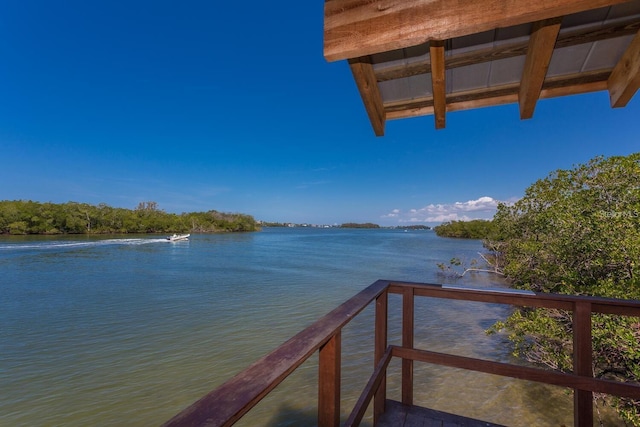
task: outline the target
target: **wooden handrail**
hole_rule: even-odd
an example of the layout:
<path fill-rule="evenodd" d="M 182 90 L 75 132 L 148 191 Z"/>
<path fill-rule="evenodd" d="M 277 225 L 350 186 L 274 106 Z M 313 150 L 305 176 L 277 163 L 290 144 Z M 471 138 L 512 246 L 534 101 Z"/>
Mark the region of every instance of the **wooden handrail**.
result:
<path fill-rule="evenodd" d="M 520 291 L 480 288 L 409 282 L 387 281 L 389 285 L 389 293 L 402 294 L 404 288 L 411 287 L 415 289 L 415 296 L 421 296 L 478 302 L 497 303 L 518 306 L 561 309 L 572 311 L 574 302 L 591 302 L 593 313 L 611 314 L 640 317 L 640 301 L 609 298 L 543 293 L 537 293 L 526 291 Z"/>
<path fill-rule="evenodd" d="M 391 356 L 444 366 L 497 375 L 581 390 L 608 394 L 635 399 L 640 399 L 640 386 L 633 384 L 601 379 L 573 374 L 547 370 L 543 369 L 516 365 L 442 353 L 415 349 L 409 349 L 398 346 L 390 346 Z"/>
<path fill-rule="evenodd" d="M 338 427 L 340 415 L 340 388 L 341 332 L 343 327 L 372 302 L 376 300 L 374 352 L 374 372 L 346 424 L 357 426 L 372 399 L 374 403 L 374 422 L 383 413 L 386 391 L 386 369 L 391 357 L 402 358 L 402 379 L 403 403 L 412 404 L 413 394 L 413 362 L 418 361 L 552 384 L 574 389 L 574 425 L 579 426 L 592 425 L 592 392 L 598 392 L 640 400 L 640 385 L 615 382 L 593 378 L 591 367 L 591 313 L 601 313 L 640 317 L 640 301 L 526 292 L 497 289 L 480 289 L 432 284 L 378 280 L 359 293 L 258 361 L 169 420 L 164 426 L 231 426 L 313 354 L 319 350 L 318 421 L 320 427 Z M 421 350 L 413 348 L 414 297 L 427 297 L 535 307 L 563 309 L 574 313 L 574 372 L 570 374 Z M 387 339 L 388 293 L 403 295 L 402 346 L 388 346 Z"/>
<path fill-rule="evenodd" d="M 261 359 L 166 422 L 163 426 L 231 426 L 298 367 L 325 344 L 372 301 L 387 288 L 388 283 L 384 281 L 377 281 L 287 341 L 275 350 Z"/>

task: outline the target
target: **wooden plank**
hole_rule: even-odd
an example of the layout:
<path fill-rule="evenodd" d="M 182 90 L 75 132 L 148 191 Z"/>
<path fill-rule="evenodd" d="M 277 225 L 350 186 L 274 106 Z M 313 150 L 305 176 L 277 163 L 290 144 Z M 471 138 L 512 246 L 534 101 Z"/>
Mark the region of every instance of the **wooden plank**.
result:
<path fill-rule="evenodd" d="M 515 94 L 502 95 L 483 98 L 468 101 L 452 102 L 447 102 L 447 111 L 450 112 L 494 106 L 500 105 L 517 103 L 518 97 L 516 92 Z M 388 112 L 386 117 L 390 120 L 400 119 L 423 116 L 426 115 L 432 115 L 434 111 L 434 107 L 430 105 L 416 107 Z"/>
<path fill-rule="evenodd" d="M 340 400 L 341 378 L 341 332 L 337 332 L 324 345 L 320 347 L 319 354 L 318 405 L 318 427 L 338 427 L 340 424 Z"/>
<path fill-rule="evenodd" d="M 454 355 L 415 349 L 409 349 L 397 346 L 392 346 L 392 356 L 445 366 L 524 380 L 532 381 L 570 388 L 608 394 L 635 399 L 640 399 L 640 385 L 592 378 L 591 377 L 510 364 Z"/>
<path fill-rule="evenodd" d="M 377 366 L 385 356 L 388 345 L 388 292 L 383 292 L 376 300 L 375 326 L 374 349 L 374 366 Z M 376 388 L 374 396 L 374 426 L 376 422 L 385 411 L 386 391 L 386 372 L 381 380 L 378 388 Z"/>
<path fill-rule="evenodd" d="M 391 400 L 387 400 L 385 405 L 387 409 L 383 415 L 378 422 L 373 425 L 376 427 L 403 427 L 405 423 L 408 413 L 412 407 L 404 405 L 399 402 Z"/>
<path fill-rule="evenodd" d="M 626 106 L 635 94 L 640 86 L 640 30 L 636 35 L 615 67 L 608 81 L 608 87 L 610 95 L 611 106 L 615 108 Z"/>
<path fill-rule="evenodd" d="M 446 96 L 445 73 L 445 53 L 444 42 L 435 40 L 430 43 L 431 77 L 434 108 L 435 124 L 435 129 L 443 129 L 446 124 Z"/>
<path fill-rule="evenodd" d="M 551 97 L 558 94 L 567 95 L 585 93 L 591 90 L 605 90 L 610 71 L 603 70 L 598 71 L 552 77 L 544 82 L 540 98 Z M 491 105 L 485 99 L 499 98 L 505 96 L 516 95 L 515 101 L 516 103 L 520 86 L 519 82 L 505 85 L 459 92 L 450 93 L 447 97 L 447 111 L 454 111 L 454 104 L 469 103 L 469 107 L 473 108 L 473 102 L 480 101 L 480 106 Z M 403 110 L 433 107 L 433 97 L 425 97 L 392 102 L 385 104 L 386 115 L 390 120 Z M 593 83 L 600 83 L 598 86 Z"/>
<path fill-rule="evenodd" d="M 413 348 L 414 342 L 414 312 L 415 308 L 414 299 L 414 288 L 405 288 L 403 292 L 402 307 L 402 346 L 409 349 Z M 407 359 L 402 360 L 402 403 L 406 405 L 413 405 L 413 360 Z"/>
<path fill-rule="evenodd" d="M 529 293 L 523 294 L 514 292 L 514 290 L 507 288 L 503 290 L 487 289 L 478 289 L 470 287 L 459 287 L 455 288 L 439 284 L 393 281 L 382 281 L 388 283 L 388 293 L 403 295 L 407 288 L 413 288 L 415 296 L 419 296 L 494 303 L 522 306 L 554 308 L 568 310 L 573 310 L 576 302 L 589 302 L 593 313 L 604 313 L 621 315 L 636 316 L 640 315 L 640 300 L 628 300 L 609 298 L 543 293 Z"/>
<path fill-rule="evenodd" d="M 592 312 L 596 313 L 611 314 L 616 315 L 636 317 L 640 317 L 640 307 L 637 305 L 631 305 L 632 301 L 618 300 L 613 300 L 605 299 L 605 302 L 592 301 Z"/>
<path fill-rule="evenodd" d="M 324 55 L 327 60 L 332 61 L 363 56 L 417 45 L 432 40 L 444 40 L 489 30 L 547 19 L 621 3 L 626 0 L 550 0 L 542 2 L 527 0 L 410 0 L 398 2 L 390 2 L 386 0 L 327 0 L 324 7 Z"/>
<path fill-rule="evenodd" d="M 573 368 L 574 374 L 590 378 L 593 378 L 592 361 L 592 334 L 591 303 L 586 301 L 576 302 L 573 312 Z M 581 427 L 589 427 L 593 426 L 593 394 L 590 390 L 574 390 L 574 425 Z"/>
<path fill-rule="evenodd" d="M 391 359 L 391 347 L 388 347 L 375 368 L 373 373 L 364 389 L 354 407 L 349 417 L 344 425 L 346 427 L 358 426 L 360 423 L 365 413 L 372 398 L 385 379 L 388 365 Z M 384 401 L 383 407 L 387 404 Z"/>
<path fill-rule="evenodd" d="M 598 81 L 575 84 L 576 85 L 552 87 L 554 86 L 548 84 L 548 88 L 543 88 L 540 95 L 540 99 L 544 99 L 589 93 L 607 90 L 607 82 L 603 80 L 602 81 Z"/>
<path fill-rule="evenodd" d="M 376 424 L 376 427 L 428 427 L 433 426 L 442 427 L 446 426 L 453 427 L 504 427 L 497 424 L 435 410 L 416 406 L 408 406 L 392 400 L 388 400 L 387 403 L 389 409 L 380 424 Z"/>
<path fill-rule="evenodd" d="M 378 86 L 376 77 L 369 57 L 362 57 L 349 60 L 350 67 L 355 81 L 361 96 L 364 105 L 376 136 L 384 136 L 385 114 L 381 95 Z"/>
<path fill-rule="evenodd" d="M 540 95 L 547 72 L 553 53 L 556 41 L 561 25 L 561 18 L 554 18 L 534 23 L 531 34 L 520 85 L 519 97 L 520 119 L 528 119 L 532 117 L 535 107 Z"/>
<path fill-rule="evenodd" d="M 640 30 L 640 20 L 634 19 L 595 28 L 588 28 L 564 32 L 559 34 L 556 43 L 556 49 L 574 46 L 587 43 L 635 34 Z M 445 57 L 445 66 L 446 70 L 526 55 L 529 41 L 518 41 L 511 43 L 498 45 L 498 46 L 449 55 Z M 428 60 L 417 61 L 404 65 L 391 66 L 376 70 L 377 81 L 381 82 L 424 74 L 431 73 L 431 64 Z"/>
<path fill-rule="evenodd" d="M 379 280 L 374 283 L 287 341 L 279 347 L 184 410 L 166 422 L 164 426 L 204 425 L 211 426 L 231 426 L 305 361 L 331 337 L 350 321 L 388 287 L 388 281 Z"/>
<path fill-rule="evenodd" d="M 543 307 L 570 310 L 573 308 L 573 301 L 560 298 L 545 298 L 543 294 L 528 295 L 510 294 L 506 293 L 456 289 L 431 289 L 427 287 L 417 287 L 414 291 L 416 296 L 424 296 L 449 299 L 491 303 L 500 303 L 520 306 Z"/>

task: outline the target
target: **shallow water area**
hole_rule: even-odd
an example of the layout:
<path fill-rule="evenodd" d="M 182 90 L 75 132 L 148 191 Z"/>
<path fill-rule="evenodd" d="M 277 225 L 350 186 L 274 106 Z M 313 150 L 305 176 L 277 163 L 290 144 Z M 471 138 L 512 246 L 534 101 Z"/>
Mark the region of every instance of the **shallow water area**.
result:
<path fill-rule="evenodd" d="M 496 277 L 475 274 L 456 280 L 441 275 L 435 264 L 457 257 L 469 260 L 483 250 L 479 241 L 443 239 L 429 231 L 268 228 L 258 233 L 192 235 L 190 241 L 170 243 L 162 236 L 0 237 L 0 408 L 0 425 L 22 426 L 159 425 L 376 280 L 387 279 L 438 283 L 446 281 L 475 286 L 502 286 Z M 502 423 L 510 416 L 509 425 L 571 425 L 571 395 L 541 387 L 535 388 L 510 380 L 423 366 L 416 368 L 416 401 L 434 408 Z M 499 305 L 423 300 L 416 306 L 416 346 L 495 360 L 510 359 L 506 337 L 485 335 L 483 330 L 508 313 L 508 308 Z M 317 356 L 311 358 L 237 425 L 315 425 L 317 392 Z M 373 310 L 369 307 L 343 331 L 343 414 L 345 418 L 367 381 L 372 365 Z M 399 297 L 390 301 L 390 341 L 399 340 Z M 390 368 L 389 397 L 397 398 L 399 378 Z"/>

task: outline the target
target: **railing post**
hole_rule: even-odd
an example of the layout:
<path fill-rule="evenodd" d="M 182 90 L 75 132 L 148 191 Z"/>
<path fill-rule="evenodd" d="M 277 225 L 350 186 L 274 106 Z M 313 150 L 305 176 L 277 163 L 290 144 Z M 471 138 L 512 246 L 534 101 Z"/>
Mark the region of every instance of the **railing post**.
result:
<path fill-rule="evenodd" d="M 376 298 L 375 325 L 374 352 L 374 368 L 381 360 L 386 350 L 388 343 L 388 292 L 386 291 Z M 375 426 L 379 418 L 385 412 L 386 391 L 386 373 L 374 395 L 374 424 Z"/>
<path fill-rule="evenodd" d="M 593 376 L 592 363 L 592 333 L 591 310 L 591 302 L 580 302 L 574 303 L 573 322 L 573 370 L 576 375 L 591 377 Z M 593 392 L 575 389 L 574 392 L 574 426 L 579 427 L 593 427 Z"/>
<path fill-rule="evenodd" d="M 403 305 L 402 328 L 402 346 L 405 348 L 413 349 L 414 343 L 414 287 L 406 287 L 403 291 Z M 406 405 L 413 405 L 413 371 L 414 365 L 413 360 L 407 359 L 402 359 L 402 403 Z"/>
<path fill-rule="evenodd" d="M 318 427 L 338 427 L 340 423 L 340 397 L 341 375 L 341 331 L 337 331 L 319 350 L 319 374 L 318 419 Z"/>

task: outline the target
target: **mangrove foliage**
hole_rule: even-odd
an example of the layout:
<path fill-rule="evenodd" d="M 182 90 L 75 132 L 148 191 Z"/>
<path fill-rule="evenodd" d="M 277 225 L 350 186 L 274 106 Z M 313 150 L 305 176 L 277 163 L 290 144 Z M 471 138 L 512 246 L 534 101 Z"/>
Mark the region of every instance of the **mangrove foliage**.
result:
<path fill-rule="evenodd" d="M 569 170 L 559 170 L 536 182 L 526 190 L 524 197 L 513 205 L 500 205 L 494 219 L 494 247 L 500 254 L 501 268 L 516 288 L 553 293 L 634 299 L 640 299 L 640 152 L 626 157 L 597 158 Z M 509 330 L 517 354 L 533 362 L 562 371 L 572 371 L 571 314 L 560 310 L 523 308 L 515 311 L 507 320 L 493 328 Z M 640 382 L 640 318 L 595 314 L 592 316 L 594 376 L 619 381 Z M 636 426 L 640 425 L 640 402 L 622 399 L 613 402 L 625 421 Z"/>
<path fill-rule="evenodd" d="M 470 239 L 487 239 L 492 233 L 493 225 L 492 221 L 488 220 L 476 219 L 478 220 L 464 221 L 450 221 L 434 227 L 434 230 L 439 237 L 463 238 Z"/>
<path fill-rule="evenodd" d="M 159 209 L 156 202 L 142 202 L 134 209 L 117 208 L 102 204 L 96 206 L 83 203 L 70 202 L 61 204 L 26 201 L 0 201 L 0 234 L 24 235 L 29 234 L 103 234 L 126 233 L 163 233 L 186 232 L 228 232 L 255 231 L 260 228 L 252 216 L 243 214 L 223 213 L 212 210 L 205 212 L 197 212 L 177 214 L 169 213 Z"/>

